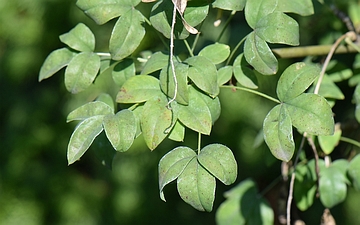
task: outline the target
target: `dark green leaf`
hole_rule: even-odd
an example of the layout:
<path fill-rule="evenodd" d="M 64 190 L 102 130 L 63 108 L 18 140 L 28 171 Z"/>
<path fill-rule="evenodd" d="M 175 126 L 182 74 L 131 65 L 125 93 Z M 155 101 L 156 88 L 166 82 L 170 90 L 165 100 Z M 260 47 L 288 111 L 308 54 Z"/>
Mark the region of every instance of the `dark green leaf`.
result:
<path fill-rule="evenodd" d="M 257 82 L 258 84 L 256 76 L 250 65 L 248 64 L 243 56 L 243 54 L 240 54 L 235 60 L 233 64 L 233 69 L 234 75 L 238 83 L 243 86 L 249 88 L 254 89 L 258 89 Z"/>
<path fill-rule="evenodd" d="M 135 65 L 132 59 L 124 59 L 124 60 L 120 62 L 113 68 L 112 75 L 114 81 L 119 87 L 123 87 L 122 86 L 126 81 L 128 79 L 131 77 L 135 76 L 136 71 L 135 70 Z"/>
<path fill-rule="evenodd" d="M 295 144 L 293 138 L 292 129 L 292 125 L 290 117 L 285 107 L 281 105 L 277 105 L 268 113 L 265 119 L 263 124 L 264 138 L 272 154 L 277 158 L 284 161 L 288 162 L 292 157 L 294 153 L 295 148 Z"/>
<path fill-rule="evenodd" d="M 250 27 L 254 29 L 259 20 L 266 16 L 267 15 L 275 11 L 278 5 L 278 0 L 259 0 L 255 1 L 247 1 L 246 3 L 245 12 L 245 16 L 246 20 Z"/>
<path fill-rule="evenodd" d="M 168 184 L 178 178 L 180 174 L 184 171 L 185 168 L 192 159 L 196 157 L 196 153 L 191 149 L 187 147 L 177 147 L 162 157 L 159 163 L 158 172 L 159 170 L 159 182 L 160 196 L 163 201 L 165 201 L 164 193 L 163 192 L 163 188 Z"/>
<path fill-rule="evenodd" d="M 120 103 L 138 103 L 146 101 L 152 98 L 161 94 L 159 83 L 159 80 L 154 77 L 146 75 L 138 75 L 132 77 L 127 80 L 121 88 L 118 94 L 117 93 L 116 101 Z"/>
<path fill-rule="evenodd" d="M 203 56 L 210 60 L 213 64 L 218 64 L 223 62 L 229 57 L 230 53 L 230 47 L 227 45 L 218 43 L 214 43 L 216 44 L 209 45 L 204 48 L 200 51 L 198 55 L 201 56 Z"/>
<path fill-rule="evenodd" d="M 84 120 L 89 118 L 95 116 L 114 114 L 114 109 L 110 106 L 107 104 L 101 101 L 93 101 L 95 102 L 90 102 L 84 105 L 83 105 L 69 113 L 69 114 L 67 118 L 67 122 L 70 122 L 76 120 Z"/>
<path fill-rule="evenodd" d="M 67 66 L 76 54 L 68 49 L 69 48 L 60 48 L 62 49 L 53 50 L 55 51 L 51 52 L 45 60 L 40 70 L 39 76 L 38 80 L 41 81 L 50 77 L 64 67 Z"/>
<path fill-rule="evenodd" d="M 88 52 L 82 52 L 74 57 L 70 62 L 67 67 L 65 73 L 65 85 L 68 91 L 74 94 L 83 91 L 91 85 L 95 79 L 100 67 L 100 57 L 94 53 Z"/>
<path fill-rule="evenodd" d="M 170 59 L 169 55 L 167 55 L 161 52 L 157 52 L 152 55 L 151 56 L 146 63 L 141 73 L 145 75 L 150 74 L 156 71 L 160 70 L 168 65 L 169 65 L 169 59 Z"/>
<path fill-rule="evenodd" d="M 264 40 L 255 34 L 255 32 L 251 32 L 246 39 L 244 46 L 244 55 L 248 63 L 252 66 L 259 72 L 265 75 L 271 75 L 276 73 L 278 68 L 278 63 L 276 58 L 267 44 Z"/>
<path fill-rule="evenodd" d="M 80 159 L 82 155 L 86 152 L 96 137 L 101 133 L 103 129 L 102 124 L 104 115 L 100 115 L 98 116 L 93 116 L 82 121 L 75 129 L 71 136 L 68 146 L 67 155 L 68 163 L 69 165 Z"/>
<path fill-rule="evenodd" d="M 233 67 L 231 66 L 223 66 L 225 67 L 221 67 L 218 71 L 218 85 L 220 86 L 230 81 L 231 77 L 232 77 Z"/>
<path fill-rule="evenodd" d="M 187 165 L 183 171 L 180 175 L 177 180 L 177 188 L 181 198 L 187 203 L 196 209 L 200 211 L 212 211 L 213 204 L 215 196 L 215 192 L 216 184 L 215 178 L 206 170 L 199 164 L 195 157 L 187 164 Z"/>
<path fill-rule="evenodd" d="M 323 168 L 320 172 L 320 178 L 319 185 L 320 199 L 323 205 L 328 208 L 331 208 L 336 205 L 344 201 L 346 197 L 347 191 L 347 187 L 345 182 L 346 180 L 344 176 L 336 167 L 331 166 L 326 168 Z"/>
<path fill-rule="evenodd" d="M 358 191 L 360 190 L 360 154 L 358 154 L 352 159 L 349 165 L 348 172 L 349 177 L 351 178 L 353 187 Z"/>
<path fill-rule="evenodd" d="M 242 11 L 244 8 L 246 1 L 246 0 L 231 1 L 227 0 L 215 0 L 212 5 L 213 7 L 226 10 L 229 10 L 234 11 L 232 10 L 238 11 Z"/>
<path fill-rule="evenodd" d="M 67 33 L 60 35 L 60 40 L 71 48 L 75 50 L 82 51 L 87 51 L 91 52 L 94 51 L 95 47 L 95 37 L 91 30 L 84 24 L 83 23 L 79 23 L 79 24 Z"/>
<path fill-rule="evenodd" d="M 119 18 L 114 27 L 110 38 L 109 49 L 113 60 L 120 60 L 132 54 L 140 44 L 142 40 L 145 35 L 145 29 L 143 25 L 144 21 L 144 17 L 137 9 L 132 9 L 127 12 Z"/>

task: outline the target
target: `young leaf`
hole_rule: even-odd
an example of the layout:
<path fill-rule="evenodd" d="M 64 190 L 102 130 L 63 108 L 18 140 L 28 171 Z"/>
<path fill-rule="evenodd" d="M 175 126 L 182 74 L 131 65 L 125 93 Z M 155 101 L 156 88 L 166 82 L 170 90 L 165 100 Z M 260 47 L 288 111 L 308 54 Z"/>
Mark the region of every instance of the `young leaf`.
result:
<path fill-rule="evenodd" d="M 253 89 L 257 89 L 258 87 L 257 83 L 258 83 L 257 79 L 253 70 L 251 69 L 249 64 L 248 64 L 243 56 L 243 54 L 240 54 L 235 60 L 233 64 L 233 72 L 236 79 L 239 84 L 245 87 Z"/>
<path fill-rule="evenodd" d="M 289 115 L 290 115 L 293 126 L 299 129 L 300 131 L 315 135 L 332 135 L 334 132 L 334 122 L 333 115 L 331 109 L 329 105 L 323 97 L 315 94 L 307 93 L 303 93 L 297 97 L 286 102 L 285 102 L 284 106 L 287 110 Z"/>
<path fill-rule="evenodd" d="M 138 75 L 130 78 L 125 82 L 118 93 L 116 98 L 116 102 L 123 103 L 138 103 L 146 101 L 152 98 L 161 94 L 161 93 L 159 85 L 159 80 L 152 76 L 144 75 Z"/>
<path fill-rule="evenodd" d="M 267 44 L 263 39 L 258 36 L 257 36 L 255 32 L 251 32 L 248 36 L 245 41 L 244 48 L 244 55 L 248 63 L 252 66 L 259 72 L 265 75 L 271 75 L 276 73 L 278 68 L 277 62 L 276 58 Z"/>
<path fill-rule="evenodd" d="M 211 96 L 214 97 L 218 95 L 219 93 L 219 87 L 217 84 L 217 70 L 215 66 L 211 61 L 206 58 L 202 56 L 194 56 L 196 57 L 191 57 L 186 60 L 185 62 L 189 64 L 191 66 L 189 69 L 188 75 L 190 79 L 194 82 L 197 87 L 207 93 Z"/>
<path fill-rule="evenodd" d="M 273 12 L 260 19 L 256 24 L 255 29 L 255 33 L 261 38 L 266 41 L 270 43 L 278 43 L 292 45 L 292 46 L 299 45 L 299 26 L 297 22 L 293 19 L 285 14 L 281 12 Z"/>
<path fill-rule="evenodd" d="M 212 211 L 213 204 L 215 196 L 215 192 L 216 184 L 215 178 L 206 170 L 199 164 L 195 157 L 187 164 L 187 165 L 183 171 L 179 176 L 177 180 L 177 188 L 181 198 L 187 203 L 196 209 L 200 211 Z"/>
<path fill-rule="evenodd" d="M 112 19 L 121 15 L 132 9 L 142 1 L 140 0 L 114 0 L 108 1 L 88 0 L 78 0 L 76 4 L 81 9 L 89 16 L 98 24 L 100 25 L 105 23 Z"/>
<path fill-rule="evenodd" d="M 100 57 L 94 53 L 88 52 L 82 52 L 74 57 L 68 65 L 65 71 L 65 85 L 68 91 L 74 94 L 82 91 L 89 87 L 95 79 L 100 67 Z"/>
<path fill-rule="evenodd" d="M 147 101 L 144 106 L 142 115 L 141 120 L 141 126 L 143 135 L 146 143 L 150 150 L 154 150 L 164 139 L 168 134 L 165 130 L 169 130 L 175 124 L 172 122 L 177 120 L 172 110 L 168 109 L 166 106 L 168 102 L 166 97 L 164 95 L 160 95 Z"/>
<path fill-rule="evenodd" d="M 233 154 L 231 150 L 227 147 L 223 145 L 219 144 L 212 144 L 204 147 L 200 152 L 198 156 L 198 160 L 201 165 L 215 177 L 220 180 L 223 184 L 229 185 L 235 182 L 237 175 L 237 164 Z"/>
<path fill-rule="evenodd" d="M 123 87 L 122 86 L 126 81 L 128 79 L 131 77 L 135 76 L 136 72 L 135 65 L 132 59 L 125 59 L 120 62 L 113 68 L 112 75 L 114 81 L 119 87 Z"/>
<path fill-rule="evenodd" d="M 152 54 L 144 66 L 144 67 L 141 72 L 141 74 L 145 75 L 150 74 L 156 71 L 160 70 L 166 66 L 169 65 L 169 55 L 167 55 L 161 52 L 157 52 L 153 54 Z"/>
<path fill-rule="evenodd" d="M 103 116 L 111 114 L 112 115 L 114 114 L 114 110 L 112 107 L 105 103 L 101 101 L 93 101 L 95 102 L 90 102 L 83 105 L 69 113 L 68 117 L 67 118 L 67 122 L 70 122 L 76 120 L 84 120 L 94 116 L 98 116 L 103 115 Z"/>
<path fill-rule="evenodd" d="M 103 129 L 102 124 L 104 115 L 100 115 L 98 116 L 93 116 L 82 121 L 75 129 L 71 136 L 68 146 L 67 155 L 68 163 L 69 165 L 80 159 L 82 155 L 86 152 L 96 137 L 101 133 Z"/>
<path fill-rule="evenodd" d="M 131 146 L 134 140 L 136 134 L 137 126 L 135 117 L 132 111 L 125 109 L 120 111 L 115 115 L 108 115 L 104 117 L 103 125 L 107 137 L 115 150 L 122 152 L 127 151 Z"/>
<path fill-rule="evenodd" d="M 87 52 L 91 52 L 94 51 L 95 47 L 95 37 L 91 30 L 84 24 L 83 23 L 79 23 L 79 24 L 67 33 L 60 35 L 60 40 L 71 48 L 75 50 Z"/>
<path fill-rule="evenodd" d="M 195 131 L 205 134 L 209 135 L 211 131 L 212 123 L 212 119 L 210 110 L 200 95 L 199 91 L 194 88 L 190 86 L 189 89 L 189 104 L 185 106 L 180 104 L 178 106 L 178 119 L 187 127 Z"/>
<path fill-rule="evenodd" d="M 204 48 L 200 51 L 198 55 L 201 56 L 203 56 L 210 60 L 213 64 L 219 64 L 223 62 L 229 57 L 230 53 L 230 47 L 227 45 L 218 43 L 214 43 L 216 44 L 209 45 Z"/>
<path fill-rule="evenodd" d="M 270 150 L 273 155 L 277 158 L 284 161 L 288 162 L 292 157 L 294 153 L 295 148 L 295 144 L 293 139 L 292 128 L 292 123 L 289 114 L 284 106 L 280 105 L 277 105 L 268 113 L 263 123 L 264 139 Z"/>
<path fill-rule="evenodd" d="M 246 0 L 231 1 L 225 0 L 215 0 L 212 4 L 213 7 L 221 9 L 233 11 L 233 10 L 238 11 L 242 11 L 244 8 L 246 1 Z"/>
<path fill-rule="evenodd" d="M 69 64 L 72 59 L 76 56 L 76 53 L 71 51 L 67 48 L 60 48 L 62 49 L 53 50 L 55 51 L 51 52 L 45 60 L 40 70 L 39 76 L 38 80 L 39 82 L 50 77 L 60 70 L 61 69 Z"/>
<path fill-rule="evenodd" d="M 284 102 L 293 99 L 301 94 L 313 83 L 316 78 L 320 73 L 320 69 L 316 66 L 311 64 L 308 64 L 301 62 L 295 63 L 286 68 L 280 77 L 278 81 L 277 89 L 276 89 L 279 100 Z"/>
<path fill-rule="evenodd" d="M 110 38 L 109 49 L 113 60 L 120 60 L 132 54 L 140 44 L 142 40 L 145 35 L 145 29 L 143 25 L 144 20 L 144 16 L 136 9 L 132 9 L 127 12 L 119 18 L 114 27 Z"/>
<path fill-rule="evenodd" d="M 247 22 L 251 28 L 255 29 L 256 25 L 260 19 L 261 19 L 267 15 L 275 11 L 278 5 L 278 0 L 258 0 L 256 1 L 248 1 L 246 2 L 245 13 L 245 17 Z"/>
<path fill-rule="evenodd" d="M 196 152 L 191 149 L 187 147 L 177 147 L 169 152 L 161 158 L 158 169 L 159 173 L 159 182 L 160 198 L 164 201 L 166 201 L 164 195 L 163 190 L 166 185 L 178 178 L 190 161 L 196 157 Z"/>
<path fill-rule="evenodd" d="M 355 190 L 359 191 L 360 189 L 360 154 L 359 154 L 355 156 L 351 161 L 348 168 L 348 174 L 352 181 L 352 184 L 355 189 Z"/>
<path fill-rule="evenodd" d="M 218 71 L 218 85 L 220 86 L 230 81 L 230 80 L 232 76 L 233 67 L 231 66 L 223 66 L 225 67 L 221 67 Z"/>
<path fill-rule="evenodd" d="M 320 199 L 323 205 L 328 208 L 331 208 L 336 205 L 344 201 L 347 193 L 347 187 L 345 182 L 346 180 L 345 176 L 335 167 L 331 166 L 327 168 L 323 168 L 320 172 L 319 189 L 320 195 Z"/>

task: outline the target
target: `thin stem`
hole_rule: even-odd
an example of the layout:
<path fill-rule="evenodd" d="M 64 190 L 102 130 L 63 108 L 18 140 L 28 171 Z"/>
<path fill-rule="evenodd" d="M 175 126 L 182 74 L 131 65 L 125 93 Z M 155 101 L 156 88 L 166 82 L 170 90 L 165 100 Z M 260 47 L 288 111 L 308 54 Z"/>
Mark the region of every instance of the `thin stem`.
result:
<path fill-rule="evenodd" d="M 228 58 L 227 63 L 226 61 L 226 65 L 229 65 L 230 62 L 236 52 L 243 42 L 246 40 L 247 36 L 247 34 L 235 47 L 232 51 L 229 57 Z"/>
<path fill-rule="evenodd" d="M 191 48 L 191 52 L 194 52 L 195 49 L 200 36 L 200 32 L 198 32 L 195 37 L 194 41 Z M 199 29 L 200 31 L 203 24 L 202 22 L 199 26 Z"/>
<path fill-rule="evenodd" d="M 99 52 L 95 54 L 99 55 L 98 56 L 107 58 L 107 57 L 111 58 L 111 54 L 109 53 L 105 53 Z"/>
<path fill-rule="evenodd" d="M 130 107 L 127 109 L 132 111 L 136 108 L 137 108 L 138 105 L 139 107 L 139 103 L 135 103 L 137 104 L 134 104 Z"/>
<path fill-rule="evenodd" d="M 276 103 L 280 103 L 278 104 L 282 103 L 277 99 L 263 93 L 259 92 L 255 90 L 250 89 L 242 87 L 226 85 L 223 85 L 220 87 L 224 88 L 228 88 L 244 91 L 255 94 L 259 96 L 263 97 Z"/>
<path fill-rule="evenodd" d="M 199 131 L 198 136 L 198 156 L 200 154 L 201 146 L 201 134 Z"/>
<path fill-rule="evenodd" d="M 190 48 L 189 44 L 185 38 L 184 40 L 183 40 L 186 47 L 189 52 L 190 56 L 193 57 L 194 56 L 192 48 Z"/>
<path fill-rule="evenodd" d="M 221 38 L 229 24 L 236 13 L 235 9 L 234 11 L 232 11 L 229 17 L 225 23 L 224 27 L 223 28 L 216 41 L 217 42 L 219 42 Z"/>
<path fill-rule="evenodd" d="M 354 140 L 346 137 L 340 137 L 340 140 L 344 142 L 346 142 L 355 146 L 359 147 L 360 149 L 360 142 Z"/>

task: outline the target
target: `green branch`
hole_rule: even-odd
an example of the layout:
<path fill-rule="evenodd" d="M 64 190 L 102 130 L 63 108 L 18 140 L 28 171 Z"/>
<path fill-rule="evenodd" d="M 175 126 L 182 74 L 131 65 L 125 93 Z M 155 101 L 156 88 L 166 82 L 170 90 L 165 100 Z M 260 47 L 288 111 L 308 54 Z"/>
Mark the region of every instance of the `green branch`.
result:
<path fill-rule="evenodd" d="M 223 85 L 220 87 L 225 88 L 229 88 L 243 91 L 247 92 L 252 93 L 265 98 L 279 104 L 282 103 L 277 99 L 263 93 L 259 92 L 255 90 L 242 87 L 226 85 Z"/>

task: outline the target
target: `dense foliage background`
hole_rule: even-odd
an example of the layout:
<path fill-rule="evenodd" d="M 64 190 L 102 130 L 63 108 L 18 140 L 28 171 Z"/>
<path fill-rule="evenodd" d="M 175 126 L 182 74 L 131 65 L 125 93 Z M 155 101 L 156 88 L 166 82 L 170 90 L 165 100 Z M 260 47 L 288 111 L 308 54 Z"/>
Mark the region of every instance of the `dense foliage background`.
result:
<path fill-rule="evenodd" d="M 96 154 L 96 148 L 111 148 L 104 136 L 98 139 L 81 161 L 67 167 L 66 154 L 66 146 L 75 124 L 66 124 L 66 115 L 85 101 L 89 94 L 79 94 L 71 98 L 64 86 L 62 72 L 48 80 L 38 83 L 38 73 L 41 65 L 49 52 L 62 46 L 57 36 L 68 31 L 81 21 L 91 28 L 97 38 L 97 50 L 106 50 L 108 40 L 114 21 L 102 26 L 98 26 L 78 9 L 72 0 L 13 0 L 0 2 L 0 181 L 0 224 L 186 224 L 215 224 L 215 211 L 224 199 L 223 192 L 230 188 L 219 183 L 213 213 L 198 212 L 181 200 L 174 185 L 165 188 L 167 203 L 162 202 L 158 195 L 157 165 L 161 157 L 170 149 L 174 147 L 174 143 L 165 140 L 156 151 L 150 152 L 142 141 L 137 141 L 127 153 L 116 154 L 111 170 L 99 161 Z M 256 180 L 261 190 L 279 177 L 280 162 L 273 157 L 265 144 L 254 145 L 264 118 L 274 104 L 254 95 L 233 90 L 222 90 L 220 97 L 222 101 L 222 115 L 215 125 L 211 137 L 204 137 L 204 144 L 215 140 L 228 146 L 233 150 L 239 166 L 238 182 L 250 176 Z M 315 1 L 315 15 L 307 17 L 295 17 L 300 25 L 301 45 L 331 44 L 346 28 L 338 18 L 334 16 L 330 9 Z M 360 223 L 359 203 L 360 195 L 349 188 L 348 199 L 331 210 L 336 220 L 344 224 L 355 224 Z M 249 31 L 243 29 L 245 22 L 242 12 L 236 14 L 221 40 L 234 48 L 239 38 Z M 339 85 L 346 97 L 334 110 L 337 118 L 353 122 L 354 105 L 351 101 L 353 90 L 345 83 Z M 299 213 L 301 218 L 309 224 L 319 223 L 323 209 L 318 200 L 306 213 Z M 260 90 L 274 96 L 276 76 L 262 81 Z M 156 33 L 149 33 L 139 49 L 157 49 Z M 213 29 L 213 32 L 204 33 L 199 42 L 214 42 L 221 29 Z M 351 68 L 355 54 L 348 54 L 334 57 Z M 275 187 L 266 194 L 271 205 L 277 205 L 277 196 Z M 197 133 L 188 132 L 185 140 L 196 148 Z M 217 15 L 213 10 L 203 25 L 211 27 Z M 347 144 L 341 144 L 338 148 L 338 154 L 356 148 Z M 280 59 L 280 72 L 294 61 L 287 59 Z M 97 82 L 98 90 L 108 88 L 109 84 L 106 79 Z M 347 13 L 347 4 L 341 1 L 337 6 Z M 175 50 L 180 53 L 186 49 L 180 41 Z M 351 134 L 354 139 L 358 138 L 358 132 L 352 130 Z M 222 12 L 225 19 L 229 16 L 229 12 Z"/>

